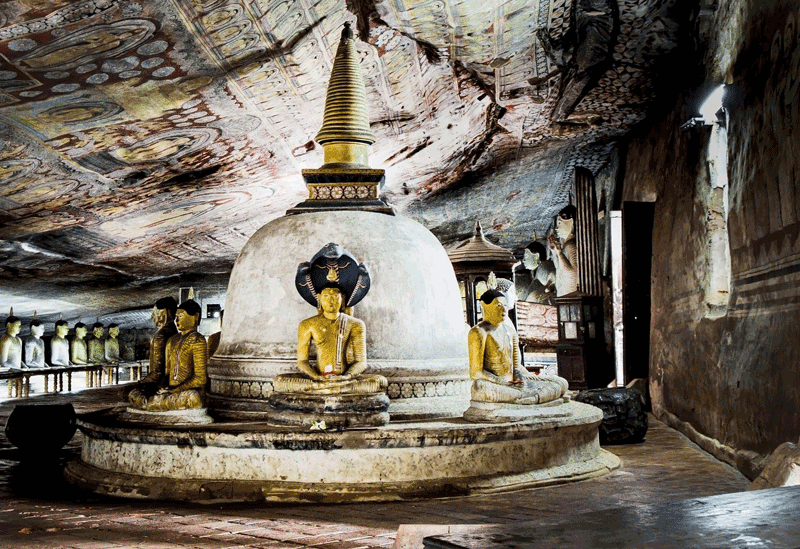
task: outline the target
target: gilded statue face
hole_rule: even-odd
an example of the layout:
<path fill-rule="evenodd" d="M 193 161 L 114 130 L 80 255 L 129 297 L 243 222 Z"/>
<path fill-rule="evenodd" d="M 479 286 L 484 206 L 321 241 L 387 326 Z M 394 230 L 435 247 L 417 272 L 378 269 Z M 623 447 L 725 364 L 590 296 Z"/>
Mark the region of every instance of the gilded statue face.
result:
<path fill-rule="evenodd" d="M 75 336 L 81 339 L 85 337 L 87 333 L 87 328 L 85 327 L 79 327 L 75 329 Z"/>
<path fill-rule="evenodd" d="M 56 333 L 56 335 L 63 338 L 67 335 L 69 328 L 67 325 L 59 325 L 55 327 Z"/>
<path fill-rule="evenodd" d="M 190 315 L 182 309 L 178 309 L 176 313 L 175 319 L 175 323 L 179 331 L 184 332 L 189 331 L 196 327 L 199 321 L 199 315 Z"/>
<path fill-rule="evenodd" d="M 324 288 L 319 294 L 318 301 L 324 313 L 334 314 L 340 311 L 343 300 L 343 296 L 340 290 L 336 288 Z"/>
<path fill-rule="evenodd" d="M 560 216 L 557 216 L 555 231 L 557 236 L 561 239 L 566 240 L 573 234 L 574 226 L 574 219 L 564 219 Z"/>
<path fill-rule="evenodd" d="M 105 329 L 101 327 L 98 327 L 93 329 L 93 333 L 94 337 L 99 339 L 103 337 L 105 332 Z"/>
<path fill-rule="evenodd" d="M 159 329 L 167 325 L 171 320 L 169 312 L 167 309 L 154 309 L 152 313 L 151 319 L 154 325 Z"/>
<path fill-rule="evenodd" d="M 492 325 L 497 326 L 507 318 L 507 308 L 508 306 L 506 297 L 496 297 L 492 302 L 488 304 L 481 302 L 484 314 L 484 319 L 492 324 Z"/>
<path fill-rule="evenodd" d="M 15 336 L 20 333 L 21 327 L 21 321 L 16 321 L 9 324 L 7 324 L 7 334 L 11 336 Z"/>
<path fill-rule="evenodd" d="M 110 328 L 109 329 L 109 336 L 115 338 L 119 335 L 119 328 L 117 327 L 112 327 Z"/>

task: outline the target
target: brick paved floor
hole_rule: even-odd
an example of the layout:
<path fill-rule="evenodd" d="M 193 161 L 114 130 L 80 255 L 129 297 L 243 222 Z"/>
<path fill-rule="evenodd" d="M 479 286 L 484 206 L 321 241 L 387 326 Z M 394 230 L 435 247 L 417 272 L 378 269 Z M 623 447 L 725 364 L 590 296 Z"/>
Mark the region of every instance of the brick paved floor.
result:
<path fill-rule="evenodd" d="M 79 455 L 80 437 L 79 432 L 60 454 L 40 463 L 30 463 L 0 435 L 0 547 L 99 549 L 216 548 L 237 547 L 283 549 L 308 547 L 346 549 L 392 547 L 400 524 L 507 524 L 519 520 L 553 523 L 570 514 L 614 507 L 656 503 L 744 490 L 750 484 L 741 474 L 705 453 L 680 434 L 651 417 L 647 440 L 642 444 L 606 448 L 621 457 L 622 468 L 609 476 L 577 483 L 491 495 L 394 503 L 372 503 L 322 506 L 290 505 L 222 505 L 208 506 L 104 498 L 66 484 L 60 475 L 65 463 Z M 3 424 L 15 405 L 22 402 L 37 403 L 72 402 L 78 413 L 108 407 L 118 402 L 119 387 L 107 387 L 64 394 L 36 395 L 27 401 L 0 399 L 0 420 Z"/>

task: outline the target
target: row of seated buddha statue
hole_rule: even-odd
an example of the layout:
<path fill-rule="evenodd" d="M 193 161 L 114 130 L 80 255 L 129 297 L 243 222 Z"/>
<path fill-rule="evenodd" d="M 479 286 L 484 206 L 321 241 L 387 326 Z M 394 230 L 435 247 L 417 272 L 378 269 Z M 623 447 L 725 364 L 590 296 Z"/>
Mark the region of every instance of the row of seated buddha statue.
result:
<path fill-rule="evenodd" d="M 112 364 L 121 362 L 118 325 L 113 323 L 109 327 L 108 338 L 104 337 L 105 328 L 100 322 L 93 325 L 93 337 L 86 342 L 87 328 L 81 321 L 75 325 L 75 334 L 71 342 L 66 337 L 69 331 L 68 323 L 62 319 L 55 323 L 55 334 L 50 341 L 50 364 L 45 361 L 44 323 L 34 318 L 30 324 L 30 335 L 23 341 L 18 335 L 21 330 L 22 320 L 12 314 L 5 321 L 6 330 L 0 341 L 0 370 L 25 369 L 95 364 Z"/>
<path fill-rule="evenodd" d="M 383 375 L 367 373 L 366 325 L 353 315 L 353 307 L 365 297 L 371 286 L 370 270 L 338 245 L 330 242 L 308 262 L 301 263 L 297 270 L 295 287 L 304 300 L 317 309 L 317 313 L 300 322 L 298 329 L 296 372 L 278 375 L 273 380 L 274 390 L 269 398 L 271 423 L 318 429 L 335 428 L 339 429 L 382 426 L 389 421 L 388 381 Z M 520 417 L 520 409 L 533 410 L 536 406 L 561 403 L 568 386 L 564 378 L 530 373 L 521 365 L 519 339 L 508 314 L 514 284 L 501 285 L 482 294 L 483 320 L 471 329 L 468 334 L 469 370 L 472 380 L 471 405 L 464 418 L 475 421 L 496 421 Z M 157 412 L 202 409 L 207 381 L 206 366 L 209 353 L 206 338 L 196 331 L 200 318 L 200 306 L 192 300 L 177 305 L 173 298 L 162 298 L 154 306 L 153 321 L 158 329 L 151 342 L 149 375 L 123 392 L 131 410 Z M 509 416 L 497 411 L 509 407 L 515 412 Z M 482 403 L 492 404 L 488 411 Z"/>

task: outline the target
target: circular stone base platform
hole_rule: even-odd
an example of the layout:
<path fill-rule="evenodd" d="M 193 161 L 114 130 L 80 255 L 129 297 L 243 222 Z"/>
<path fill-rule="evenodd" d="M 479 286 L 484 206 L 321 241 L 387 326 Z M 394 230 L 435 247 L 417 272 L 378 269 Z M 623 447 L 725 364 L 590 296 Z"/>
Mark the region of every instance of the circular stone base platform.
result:
<path fill-rule="evenodd" d="M 68 464 L 65 474 L 69 481 L 100 493 L 129 498 L 143 498 L 212 503 L 225 502 L 295 502 L 324 503 L 401 500 L 486 493 L 579 480 L 606 474 L 619 467 L 619 459 L 599 447 L 598 428 L 603 415 L 598 408 L 570 401 L 558 407 L 569 413 L 562 417 L 549 416 L 501 424 L 472 424 L 460 418 L 414 422 L 393 422 L 383 427 L 339 432 L 270 427 L 257 423 L 218 423 L 177 428 L 166 426 L 157 428 L 128 424 L 121 420 L 122 408 L 83 415 L 78 424 L 84 434 L 81 458 Z"/>

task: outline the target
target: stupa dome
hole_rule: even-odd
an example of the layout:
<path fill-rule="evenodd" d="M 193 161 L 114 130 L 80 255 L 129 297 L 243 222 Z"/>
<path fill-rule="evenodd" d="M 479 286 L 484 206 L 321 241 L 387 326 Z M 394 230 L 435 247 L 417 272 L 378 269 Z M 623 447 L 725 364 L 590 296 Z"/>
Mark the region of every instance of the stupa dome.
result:
<path fill-rule="evenodd" d="M 285 216 L 272 221 L 256 232 L 241 251 L 233 269 L 226 298 L 226 310 L 219 349 L 208 365 L 213 406 L 221 415 L 249 415 L 267 410 L 266 399 L 272 389 L 271 380 L 278 374 L 296 371 L 297 327 L 300 321 L 317 313 L 294 288 L 296 268 L 329 242 L 337 243 L 370 268 L 373 285 L 364 300 L 356 306 L 352 314 L 366 323 L 368 372 L 384 374 L 389 380 L 390 414 L 434 415 L 457 415 L 469 405 L 469 381 L 466 328 L 457 281 L 446 252 L 434 235 L 417 222 L 401 216 L 361 211 L 321 211 Z"/>

